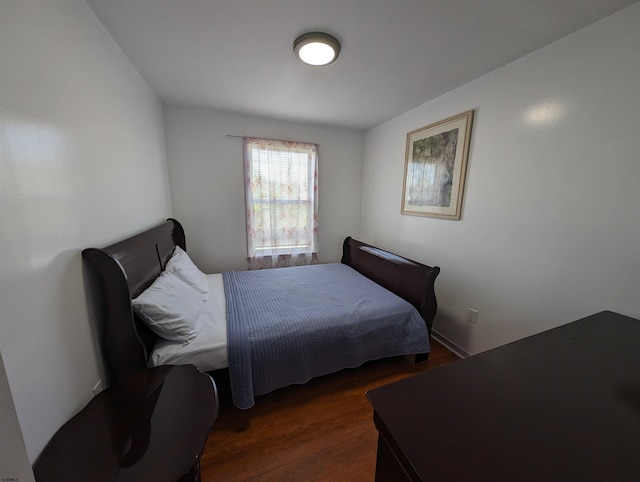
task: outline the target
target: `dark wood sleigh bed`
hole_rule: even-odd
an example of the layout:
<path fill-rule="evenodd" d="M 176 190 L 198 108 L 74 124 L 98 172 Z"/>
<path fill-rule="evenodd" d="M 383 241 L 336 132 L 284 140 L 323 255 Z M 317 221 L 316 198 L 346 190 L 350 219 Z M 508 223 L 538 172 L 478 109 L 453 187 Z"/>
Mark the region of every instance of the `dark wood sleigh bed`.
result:
<path fill-rule="evenodd" d="M 149 287 L 164 269 L 177 245 L 186 251 L 185 233 L 181 225 L 176 219 L 169 219 L 164 223 L 102 249 L 90 248 L 83 250 L 82 254 L 90 270 L 89 283 L 92 289 L 98 326 L 102 326 L 101 340 L 109 383 L 116 383 L 134 372 L 147 368 L 150 355 L 158 338 L 133 311 L 132 300 Z M 429 334 L 437 308 L 434 286 L 434 282 L 440 271 L 439 267 L 430 267 L 348 237 L 344 241 L 341 263 L 350 267 L 413 305 L 424 321 Z M 416 353 L 416 361 L 428 358 L 428 353 Z M 214 379 L 229 376 L 222 371 L 214 374 Z"/>

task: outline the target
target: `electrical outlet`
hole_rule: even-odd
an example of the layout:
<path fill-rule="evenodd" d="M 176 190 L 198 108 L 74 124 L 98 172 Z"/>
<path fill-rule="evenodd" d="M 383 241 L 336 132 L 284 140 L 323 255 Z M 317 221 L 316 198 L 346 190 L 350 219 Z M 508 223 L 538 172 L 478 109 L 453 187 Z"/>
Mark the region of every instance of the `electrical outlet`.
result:
<path fill-rule="evenodd" d="M 94 396 L 100 393 L 104 388 L 102 379 L 99 379 L 96 383 L 93 388 L 93 394 Z"/>
<path fill-rule="evenodd" d="M 478 311 L 474 309 L 470 308 L 469 307 L 467 320 L 471 323 L 477 324 L 478 320 Z"/>

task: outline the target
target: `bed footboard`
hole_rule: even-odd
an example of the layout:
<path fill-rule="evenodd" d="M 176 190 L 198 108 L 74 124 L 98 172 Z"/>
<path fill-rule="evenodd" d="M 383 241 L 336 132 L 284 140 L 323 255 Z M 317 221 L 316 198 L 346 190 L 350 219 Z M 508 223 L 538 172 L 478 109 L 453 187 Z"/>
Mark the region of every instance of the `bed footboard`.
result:
<path fill-rule="evenodd" d="M 430 335 L 437 308 L 437 304 L 434 287 L 434 282 L 440 271 L 438 266 L 431 267 L 356 240 L 348 236 L 343 242 L 343 254 L 341 262 L 353 268 L 368 278 L 374 281 L 409 302 L 417 309 L 424 320 Z"/>

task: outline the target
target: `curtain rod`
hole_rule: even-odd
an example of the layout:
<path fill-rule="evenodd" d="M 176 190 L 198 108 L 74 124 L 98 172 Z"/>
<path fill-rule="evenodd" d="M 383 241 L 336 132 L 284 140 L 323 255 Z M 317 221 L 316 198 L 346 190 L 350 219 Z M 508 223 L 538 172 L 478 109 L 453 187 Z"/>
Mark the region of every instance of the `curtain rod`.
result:
<path fill-rule="evenodd" d="M 226 137 L 237 138 L 253 137 L 256 138 L 263 139 L 280 142 L 296 142 L 302 144 L 308 144 L 318 146 L 318 144 L 316 143 L 308 142 L 304 141 L 286 140 L 268 138 L 256 136 L 237 135 L 227 134 L 226 133 Z"/>

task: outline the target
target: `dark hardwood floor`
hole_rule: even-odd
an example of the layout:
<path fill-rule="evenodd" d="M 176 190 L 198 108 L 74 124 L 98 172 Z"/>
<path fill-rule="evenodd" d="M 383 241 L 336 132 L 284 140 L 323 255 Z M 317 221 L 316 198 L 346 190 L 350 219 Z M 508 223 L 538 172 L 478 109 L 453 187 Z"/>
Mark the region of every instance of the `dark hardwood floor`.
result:
<path fill-rule="evenodd" d="M 374 481 L 377 440 L 377 433 L 372 420 L 373 411 L 364 394 L 370 389 L 455 361 L 458 357 L 433 340 L 429 361 L 412 366 L 403 358 L 387 359 L 369 363 L 363 366 L 318 378 L 306 384 L 284 388 L 256 398 L 256 404 L 250 410 L 238 410 L 227 400 L 222 401 L 219 417 L 207 443 L 201 462 L 202 482 L 225 481 Z"/>

